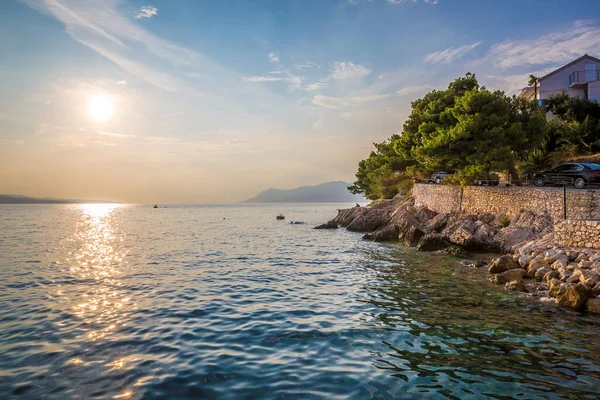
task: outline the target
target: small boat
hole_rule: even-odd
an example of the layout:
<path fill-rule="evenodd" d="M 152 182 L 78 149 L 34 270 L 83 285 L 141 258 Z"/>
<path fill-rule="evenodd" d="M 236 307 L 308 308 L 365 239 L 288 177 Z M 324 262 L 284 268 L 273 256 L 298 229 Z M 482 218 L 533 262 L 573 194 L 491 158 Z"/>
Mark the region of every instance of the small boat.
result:
<path fill-rule="evenodd" d="M 155 204 L 153 208 L 157 209 L 159 207 L 156 205 Z"/>
<path fill-rule="evenodd" d="M 285 218 L 285 216 L 281 214 L 277 216 L 276 219 L 279 220 L 284 220 Z"/>

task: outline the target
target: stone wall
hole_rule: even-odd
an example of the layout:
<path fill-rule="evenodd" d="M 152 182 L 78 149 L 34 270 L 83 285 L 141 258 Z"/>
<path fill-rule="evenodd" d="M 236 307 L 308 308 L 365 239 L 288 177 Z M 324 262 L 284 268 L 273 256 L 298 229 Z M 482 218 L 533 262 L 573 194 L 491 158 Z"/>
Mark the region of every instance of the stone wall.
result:
<path fill-rule="evenodd" d="M 424 206 L 439 213 L 458 212 L 460 209 L 462 190 L 460 186 L 425 184 L 416 184 L 412 190 L 412 196 L 414 197 L 416 206 Z"/>
<path fill-rule="evenodd" d="M 582 247 L 600 249 L 600 221 L 596 220 L 582 220 L 569 219 L 565 220 L 558 220 L 554 225 L 554 234 L 555 242 L 558 246 L 569 247 Z"/>
<path fill-rule="evenodd" d="M 471 214 L 484 213 L 490 213 L 500 216 L 512 217 L 521 212 L 527 210 L 539 212 L 546 211 L 556 218 L 563 218 L 563 191 L 559 188 L 511 187 L 480 187 L 470 186 L 462 188 L 457 186 L 425 184 L 416 184 L 412 191 L 416 206 L 425 206 L 437 212 L 452 212 L 457 211 Z M 567 190 L 567 217 L 575 219 L 586 219 L 591 218 L 600 219 L 600 192 L 583 190 Z"/>

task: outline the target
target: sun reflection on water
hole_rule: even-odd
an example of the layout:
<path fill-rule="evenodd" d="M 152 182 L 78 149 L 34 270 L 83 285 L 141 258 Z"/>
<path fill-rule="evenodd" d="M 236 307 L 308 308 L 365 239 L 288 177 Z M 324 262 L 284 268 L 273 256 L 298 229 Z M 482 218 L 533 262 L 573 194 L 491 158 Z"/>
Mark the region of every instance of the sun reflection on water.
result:
<path fill-rule="evenodd" d="M 130 297 L 122 288 L 122 277 L 127 265 L 126 258 L 127 250 L 122 244 L 122 231 L 119 226 L 118 212 L 125 206 L 112 204 L 86 204 L 72 207 L 78 221 L 73 236 L 68 240 L 75 244 L 74 249 L 69 255 L 65 264 L 71 277 L 81 283 L 85 290 L 69 293 L 60 288 L 60 293 L 69 300 L 73 314 L 81 321 L 86 330 L 83 335 L 89 343 L 97 342 L 118 331 L 126 319 L 125 313 L 135 308 L 135 304 L 131 304 Z M 124 358 L 114 362 L 110 367 L 116 370 L 124 368 Z M 131 396 L 131 392 L 124 392 L 121 397 L 126 398 Z M 83 360 L 78 359 L 73 363 L 81 363 Z"/>

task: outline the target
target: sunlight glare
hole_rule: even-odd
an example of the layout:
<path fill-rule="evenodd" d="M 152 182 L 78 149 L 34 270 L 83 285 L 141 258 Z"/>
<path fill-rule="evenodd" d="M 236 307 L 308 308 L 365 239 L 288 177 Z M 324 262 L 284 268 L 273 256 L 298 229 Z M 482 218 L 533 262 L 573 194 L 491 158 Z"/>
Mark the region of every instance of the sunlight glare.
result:
<path fill-rule="evenodd" d="M 88 111 L 90 115 L 94 119 L 99 122 L 103 122 L 107 121 L 113 117 L 114 113 L 114 107 L 112 102 L 108 96 L 104 95 L 96 95 L 91 97 L 88 104 Z"/>

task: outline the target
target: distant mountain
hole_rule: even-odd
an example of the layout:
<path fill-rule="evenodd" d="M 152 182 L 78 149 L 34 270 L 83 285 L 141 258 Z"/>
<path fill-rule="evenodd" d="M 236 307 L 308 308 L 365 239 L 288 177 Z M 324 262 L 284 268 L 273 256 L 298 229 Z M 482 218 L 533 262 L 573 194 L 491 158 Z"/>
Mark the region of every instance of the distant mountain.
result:
<path fill-rule="evenodd" d="M 256 196 L 243 202 L 244 203 L 321 203 L 328 202 L 345 203 L 364 202 L 365 198 L 361 196 L 355 195 L 349 192 L 347 188 L 350 184 L 339 181 L 334 182 L 329 182 L 314 186 L 305 186 L 287 190 L 271 188 L 260 193 Z"/>
<path fill-rule="evenodd" d="M 10 195 L 0 194 L 0 204 L 66 204 L 89 203 L 113 203 L 108 201 L 95 200 L 82 200 L 68 199 L 46 198 L 42 198 L 32 197 L 21 195 Z"/>

